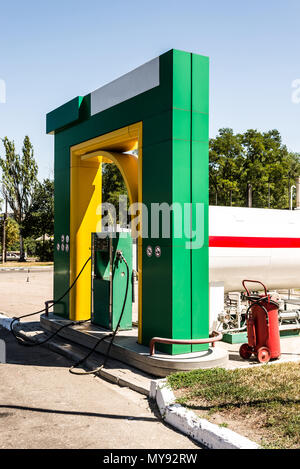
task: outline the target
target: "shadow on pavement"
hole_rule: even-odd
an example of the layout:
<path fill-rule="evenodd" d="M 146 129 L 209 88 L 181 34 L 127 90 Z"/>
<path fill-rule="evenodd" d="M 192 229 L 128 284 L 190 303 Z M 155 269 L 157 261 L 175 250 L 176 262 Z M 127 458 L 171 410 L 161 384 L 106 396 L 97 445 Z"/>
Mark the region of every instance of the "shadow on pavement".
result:
<path fill-rule="evenodd" d="M 13 364 L 29 366 L 60 367 L 68 368 L 73 364 L 64 357 L 53 352 L 48 349 L 41 346 L 33 347 L 28 347 L 20 345 L 13 336 L 10 331 L 0 327 L 0 339 L 5 341 L 6 347 L 6 364 Z"/>
<path fill-rule="evenodd" d="M 0 409 L 10 409 L 26 411 L 35 412 L 54 414 L 72 415 L 81 416 L 104 418 L 127 420 L 144 421 L 157 421 L 156 417 L 140 417 L 128 415 L 123 415 L 100 413 L 88 412 L 72 411 L 52 409 L 33 407 L 24 406 L 16 405 L 9 405 L 1 404 Z"/>

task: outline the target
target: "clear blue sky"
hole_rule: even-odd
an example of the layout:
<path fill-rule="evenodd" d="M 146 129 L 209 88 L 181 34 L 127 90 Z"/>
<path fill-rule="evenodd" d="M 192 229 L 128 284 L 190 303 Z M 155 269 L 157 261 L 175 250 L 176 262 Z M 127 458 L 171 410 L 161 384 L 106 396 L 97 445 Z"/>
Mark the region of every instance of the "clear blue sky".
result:
<path fill-rule="evenodd" d="M 77 95 L 84 95 L 166 51 L 175 48 L 206 55 L 211 58 L 211 97 L 210 136 L 214 136 L 220 127 L 232 127 L 236 132 L 252 128 L 267 130 L 275 127 L 281 132 L 284 142 L 290 150 L 300 152 L 300 105 L 291 103 L 292 81 L 300 77 L 300 0 L 254 0 L 247 2 L 231 0 L 153 0 L 149 1 L 125 0 L 88 0 L 16 1 L 1 1 L 0 20 L 0 78 L 6 82 L 6 104 L 0 104 L 0 137 L 7 136 L 15 141 L 20 150 L 24 135 L 28 134 L 32 140 L 40 170 L 40 178 L 48 177 L 53 167 L 53 137 L 45 135 L 45 114 Z"/>

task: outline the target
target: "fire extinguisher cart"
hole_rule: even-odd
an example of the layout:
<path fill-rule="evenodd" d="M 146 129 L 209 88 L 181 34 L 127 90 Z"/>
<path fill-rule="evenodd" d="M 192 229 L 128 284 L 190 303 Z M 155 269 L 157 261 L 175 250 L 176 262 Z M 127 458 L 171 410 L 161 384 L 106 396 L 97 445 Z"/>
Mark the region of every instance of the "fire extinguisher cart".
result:
<path fill-rule="evenodd" d="M 248 339 L 248 343 L 241 344 L 239 352 L 242 359 L 249 359 L 253 353 L 260 363 L 266 363 L 271 359 L 278 359 L 280 356 L 280 339 L 278 319 L 278 312 L 279 304 L 267 292 L 266 286 L 262 282 L 253 280 L 244 280 L 242 283 L 246 291 L 246 298 L 249 302 L 249 306 L 246 313 Z M 264 294 L 260 295 L 256 294 L 251 294 L 245 283 L 251 283 L 261 284 L 264 289 Z"/>

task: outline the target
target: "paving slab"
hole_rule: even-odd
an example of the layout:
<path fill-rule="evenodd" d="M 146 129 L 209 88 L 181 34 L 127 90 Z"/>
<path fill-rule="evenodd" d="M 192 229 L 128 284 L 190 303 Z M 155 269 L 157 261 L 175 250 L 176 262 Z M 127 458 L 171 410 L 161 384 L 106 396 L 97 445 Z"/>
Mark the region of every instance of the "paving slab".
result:
<path fill-rule="evenodd" d="M 44 301 L 53 299 L 53 267 L 49 269 L 37 270 L 32 270 L 32 268 L 21 270 L 5 270 L 0 272 L 0 311 L 11 317 L 19 316 L 37 311 L 44 308 Z"/>
<path fill-rule="evenodd" d="M 226 366 L 227 369 L 243 368 L 247 368 L 255 366 L 265 366 L 265 364 L 259 364 L 253 355 L 249 360 L 242 359 L 239 354 L 239 349 L 242 344 L 231 344 L 223 342 L 216 343 L 216 348 L 220 348 L 227 351 L 229 355 L 228 362 Z M 300 337 L 285 337 L 280 340 L 281 348 L 281 355 L 279 359 L 270 361 L 269 364 L 273 364 L 291 362 L 300 362 Z"/>

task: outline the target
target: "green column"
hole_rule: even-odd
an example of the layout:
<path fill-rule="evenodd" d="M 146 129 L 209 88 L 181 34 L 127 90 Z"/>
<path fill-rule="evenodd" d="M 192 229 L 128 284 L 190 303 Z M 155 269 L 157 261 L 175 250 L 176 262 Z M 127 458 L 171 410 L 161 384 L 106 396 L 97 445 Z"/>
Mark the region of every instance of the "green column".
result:
<path fill-rule="evenodd" d="M 180 51 L 173 50 L 168 57 L 169 61 L 172 96 L 169 110 L 151 119 L 152 135 L 159 134 L 161 139 L 152 145 L 145 137 L 143 152 L 143 201 L 150 211 L 151 202 L 178 204 L 184 209 L 184 204 L 192 204 L 192 229 L 196 230 L 196 204 L 202 204 L 200 208 L 200 224 L 197 228 L 202 232 L 203 244 L 197 249 L 188 249 L 189 232 L 181 238 L 176 238 L 173 224 L 170 238 L 143 239 L 143 342 L 146 346 L 153 336 L 183 339 L 208 337 L 209 312 L 208 243 L 208 98 L 209 65 L 208 58 Z M 158 345 L 158 349 L 173 354 L 207 349 L 209 345 Z M 158 259 L 154 255 L 148 257 L 146 251 L 147 246 L 151 246 L 154 252 L 156 246 L 161 246 L 161 255 Z M 143 123 L 145 136 L 151 135 L 147 126 L 151 124 L 147 120 Z"/>

